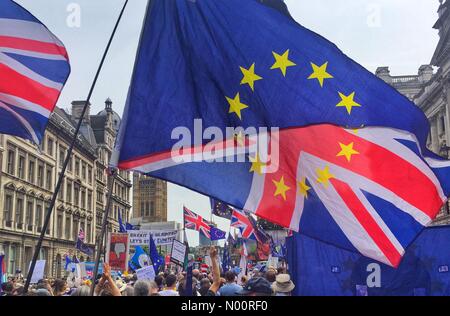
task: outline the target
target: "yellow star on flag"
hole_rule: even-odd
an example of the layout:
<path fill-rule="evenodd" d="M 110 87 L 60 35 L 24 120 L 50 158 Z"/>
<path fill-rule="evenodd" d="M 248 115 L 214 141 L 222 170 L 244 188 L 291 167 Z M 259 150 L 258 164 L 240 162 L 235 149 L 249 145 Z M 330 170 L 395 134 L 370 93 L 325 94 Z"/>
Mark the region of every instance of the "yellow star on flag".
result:
<path fill-rule="evenodd" d="M 311 188 L 306 183 L 306 178 L 303 178 L 302 181 L 298 182 L 299 187 L 299 191 L 301 195 L 306 196 L 304 197 L 308 198 L 308 192 Z"/>
<path fill-rule="evenodd" d="M 253 63 L 249 69 L 246 69 L 242 67 L 240 67 L 242 73 L 244 77 L 243 78 L 241 82 L 241 85 L 248 84 L 252 90 L 253 92 L 254 90 L 254 82 L 262 79 L 264 79 L 256 74 L 255 73 L 255 63 Z"/>
<path fill-rule="evenodd" d="M 266 165 L 266 163 L 262 162 L 258 154 L 256 154 L 256 156 L 254 158 L 250 157 L 249 158 L 252 163 L 252 165 L 250 171 L 251 172 L 255 172 L 260 175 L 262 175 L 262 170 Z"/>
<path fill-rule="evenodd" d="M 240 99 L 240 95 L 238 92 L 234 99 L 227 97 L 226 98 L 230 106 L 229 113 L 229 114 L 234 113 L 242 120 L 241 112 L 244 108 L 245 109 L 249 107 L 245 104 L 241 103 Z"/>
<path fill-rule="evenodd" d="M 290 187 L 286 185 L 284 181 L 284 178 L 283 175 L 279 181 L 272 180 L 274 184 L 276 187 L 276 191 L 274 194 L 275 197 L 279 195 L 281 195 L 285 201 L 286 199 L 286 192 L 290 190 Z"/>
<path fill-rule="evenodd" d="M 276 61 L 272 67 L 271 66 L 272 71 L 274 69 L 280 69 L 284 77 L 286 76 L 286 72 L 288 67 L 296 66 L 296 64 L 290 60 L 289 59 L 289 50 L 282 54 L 284 55 L 280 55 L 274 52 L 273 53 L 274 56 Z"/>
<path fill-rule="evenodd" d="M 318 80 L 321 87 L 323 87 L 324 81 L 326 79 L 330 79 L 334 78 L 331 74 L 327 73 L 327 69 L 328 63 L 327 61 L 326 63 L 320 66 L 315 65 L 317 64 L 311 63 L 311 65 L 313 69 L 313 73 L 307 78 L 310 79 L 316 79 Z"/>
<path fill-rule="evenodd" d="M 326 187 L 324 188 L 328 188 L 329 182 L 329 180 L 335 177 L 334 175 L 330 173 L 329 168 L 329 166 L 326 166 L 323 170 L 319 169 L 320 168 L 316 169 L 316 172 L 318 176 L 317 182 L 322 184 Z"/>
<path fill-rule="evenodd" d="M 339 144 L 341 148 L 341 150 L 337 155 L 337 157 L 344 156 L 345 156 L 349 163 L 351 161 L 352 155 L 355 155 L 360 154 L 358 151 L 354 150 L 353 145 L 354 147 L 354 143 L 353 142 L 347 145 L 340 143 Z"/>
<path fill-rule="evenodd" d="M 339 91 L 339 95 L 341 99 L 341 102 L 335 106 L 340 107 L 345 107 L 347 110 L 348 114 L 351 114 L 352 108 L 355 107 L 361 107 L 361 105 L 354 101 L 355 93 L 356 92 L 352 92 L 350 95 L 346 96 L 340 92 Z"/>

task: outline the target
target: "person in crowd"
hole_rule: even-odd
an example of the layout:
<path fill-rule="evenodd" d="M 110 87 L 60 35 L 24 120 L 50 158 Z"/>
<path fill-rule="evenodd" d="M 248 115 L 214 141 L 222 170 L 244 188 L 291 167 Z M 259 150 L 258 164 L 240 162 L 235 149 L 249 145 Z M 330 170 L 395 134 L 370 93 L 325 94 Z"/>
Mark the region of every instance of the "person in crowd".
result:
<path fill-rule="evenodd" d="M 14 288 L 14 283 L 12 281 L 8 281 L 8 282 L 2 284 L 2 296 L 12 296 Z"/>
<path fill-rule="evenodd" d="M 104 263 L 103 266 L 103 274 L 101 278 L 96 286 L 95 291 L 95 295 L 102 296 L 121 296 L 120 290 L 119 289 L 112 278 L 111 274 L 111 270 L 110 266 L 106 263 Z"/>
<path fill-rule="evenodd" d="M 213 279 L 213 280 L 212 284 L 207 292 L 204 296 L 214 296 L 218 295 L 218 290 L 219 292 L 221 282 L 220 279 L 220 267 L 218 261 L 218 252 L 216 247 L 211 245 L 210 250 L 210 255 L 212 267 L 211 268 L 212 270 L 211 275 Z"/>
<path fill-rule="evenodd" d="M 245 286 L 248 281 L 248 277 L 246 275 L 242 275 L 240 281 L 241 286 Z"/>
<path fill-rule="evenodd" d="M 60 279 L 56 279 L 53 283 L 53 290 L 54 296 L 62 296 L 66 295 L 67 289 L 67 282 L 64 280 Z"/>
<path fill-rule="evenodd" d="M 271 268 L 270 267 L 266 273 L 265 273 L 264 277 L 271 283 L 275 282 L 276 280 L 277 273 L 275 269 Z"/>
<path fill-rule="evenodd" d="M 199 292 L 201 296 L 205 296 L 208 291 L 209 290 L 211 286 L 211 282 L 210 282 L 209 278 L 203 278 L 200 282 L 200 287 Z"/>
<path fill-rule="evenodd" d="M 272 288 L 275 294 L 275 296 L 291 296 L 293 290 L 294 290 L 295 286 L 293 282 L 291 281 L 290 276 L 289 274 L 281 274 L 277 276 L 276 277 L 276 281 L 272 284 Z"/>
<path fill-rule="evenodd" d="M 150 296 L 151 292 L 151 285 L 149 281 L 145 280 L 138 280 L 134 285 L 134 296 Z"/>
<path fill-rule="evenodd" d="M 52 295 L 53 297 L 53 290 L 49 281 L 45 279 L 41 279 L 43 280 L 39 280 L 37 285 L 36 288 L 38 290 L 42 289 L 47 290 L 51 297 Z M 37 295 L 40 296 L 44 296 L 42 295 Z M 40 293 L 42 293 L 41 291 Z"/>
<path fill-rule="evenodd" d="M 271 285 L 271 283 L 266 279 L 262 277 L 251 277 L 245 285 L 241 291 L 237 292 L 237 294 L 244 296 L 271 296 L 273 295 L 273 291 Z"/>
<path fill-rule="evenodd" d="M 179 296 L 179 294 L 176 289 L 177 278 L 176 275 L 172 274 L 169 274 L 165 279 L 165 285 L 164 290 L 163 290 L 158 293 L 162 296 Z"/>
<path fill-rule="evenodd" d="M 163 274 L 158 274 L 155 278 L 155 280 L 154 280 L 158 287 L 158 291 L 159 291 L 163 290 L 165 279 L 164 281 L 164 277 Z"/>
<path fill-rule="evenodd" d="M 236 283 L 236 276 L 234 272 L 232 271 L 226 271 L 225 276 L 226 284 L 221 287 L 219 291 L 220 296 L 234 296 L 238 295 L 236 293 L 242 290 L 242 287 Z"/>
<path fill-rule="evenodd" d="M 88 285 L 83 285 L 83 286 L 76 288 L 76 290 L 72 292 L 71 296 L 90 296 L 90 287 L 86 286 Z"/>

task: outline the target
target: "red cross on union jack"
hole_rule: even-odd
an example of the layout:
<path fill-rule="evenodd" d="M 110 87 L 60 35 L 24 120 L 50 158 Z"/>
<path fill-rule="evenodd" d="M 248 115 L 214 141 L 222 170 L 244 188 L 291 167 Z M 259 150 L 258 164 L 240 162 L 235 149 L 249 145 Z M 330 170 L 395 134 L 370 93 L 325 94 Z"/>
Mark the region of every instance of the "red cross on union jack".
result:
<path fill-rule="evenodd" d="M 184 208 L 184 224 L 185 228 L 196 230 L 202 233 L 208 238 L 210 238 L 210 225 L 208 221 L 207 221 L 197 214 L 193 212 L 185 207 Z"/>

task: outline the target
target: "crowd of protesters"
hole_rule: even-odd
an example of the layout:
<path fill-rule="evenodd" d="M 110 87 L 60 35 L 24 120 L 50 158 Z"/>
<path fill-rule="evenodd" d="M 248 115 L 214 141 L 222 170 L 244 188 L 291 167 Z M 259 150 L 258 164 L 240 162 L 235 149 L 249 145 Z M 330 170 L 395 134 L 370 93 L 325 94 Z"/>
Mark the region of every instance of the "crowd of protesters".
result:
<path fill-rule="evenodd" d="M 263 272 L 257 269 L 252 270 L 246 275 L 237 275 L 234 269 L 221 274 L 216 247 L 210 248 L 211 266 L 210 273 L 202 273 L 196 269 L 192 270 L 192 282 L 188 282 L 186 272 L 181 272 L 177 274 L 168 271 L 158 274 L 153 281 L 138 280 L 136 274 L 130 274 L 125 276 L 113 277 L 109 265 L 105 263 L 103 267 L 103 273 L 95 280 L 94 296 L 185 296 L 189 295 L 196 296 L 290 296 L 295 286 L 289 276 L 283 268 L 277 269 L 270 267 Z M 92 280 L 81 281 L 70 277 L 65 279 L 47 280 L 41 280 L 30 288 L 28 292 L 24 294 L 24 286 L 20 279 L 12 279 L 2 285 L 2 296 L 90 296 L 91 292 Z M 188 291 L 186 285 L 192 283 L 192 291 Z"/>

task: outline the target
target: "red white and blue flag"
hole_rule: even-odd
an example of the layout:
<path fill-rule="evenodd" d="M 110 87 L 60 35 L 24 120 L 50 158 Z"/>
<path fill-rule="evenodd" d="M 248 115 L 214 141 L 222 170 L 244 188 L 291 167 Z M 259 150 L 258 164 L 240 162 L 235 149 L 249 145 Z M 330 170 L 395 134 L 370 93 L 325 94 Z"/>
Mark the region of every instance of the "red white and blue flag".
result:
<path fill-rule="evenodd" d="M 185 228 L 194 230 L 198 231 L 208 238 L 211 238 L 210 232 L 211 230 L 210 223 L 197 214 L 188 209 L 189 208 L 184 207 L 183 209 L 184 213 L 184 224 Z"/>
<path fill-rule="evenodd" d="M 345 55 L 332 43 L 305 28 L 278 10 L 258 1 L 229 0 L 225 1 L 176 1 L 154 0 L 145 25 L 129 95 L 112 162 L 121 169 L 137 171 L 184 186 L 287 228 L 397 267 L 406 248 L 435 217 L 450 194 L 450 163 L 430 152 L 427 147 L 430 125 L 422 110 L 397 91 Z M 269 159 L 258 155 L 260 147 L 268 147 Z M 253 233 L 249 224 L 244 229 L 246 236 Z M 177 77 L 177 84 L 168 85 L 175 73 Z M 183 21 L 183 32 L 179 32 L 179 21 Z M 260 135 L 257 145 L 253 138 Z M 266 135 L 267 145 L 261 140 Z"/>
<path fill-rule="evenodd" d="M 26 10 L 11 0 L 1 0 L 0 5 L 0 133 L 8 134 L 28 139 L 37 144 L 41 142 L 50 115 L 53 111 L 65 83 L 70 73 L 70 66 L 67 52 L 62 42 L 45 27 L 42 23 Z"/>
<path fill-rule="evenodd" d="M 238 210 L 233 210 L 231 221 L 231 227 L 238 228 L 240 232 L 242 238 L 255 240 L 261 243 L 265 243 L 267 240 L 266 235 L 259 231 L 260 230 L 256 226 L 256 222 L 252 219 L 250 214 L 246 214 L 244 211 Z"/>

